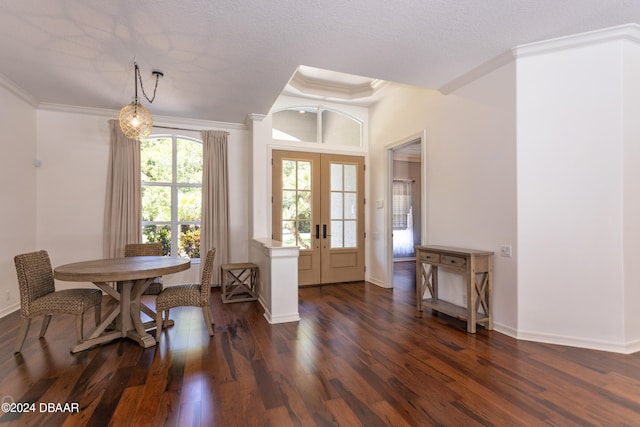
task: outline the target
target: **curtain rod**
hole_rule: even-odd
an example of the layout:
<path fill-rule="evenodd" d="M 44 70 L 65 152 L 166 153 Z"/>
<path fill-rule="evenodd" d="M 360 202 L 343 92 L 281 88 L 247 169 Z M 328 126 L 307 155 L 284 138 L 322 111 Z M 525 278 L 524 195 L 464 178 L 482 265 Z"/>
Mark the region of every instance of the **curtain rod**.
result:
<path fill-rule="evenodd" d="M 157 125 L 153 125 L 154 128 L 168 129 L 173 130 L 192 131 L 199 131 L 201 130 L 183 128 L 175 127 L 161 126 Z"/>

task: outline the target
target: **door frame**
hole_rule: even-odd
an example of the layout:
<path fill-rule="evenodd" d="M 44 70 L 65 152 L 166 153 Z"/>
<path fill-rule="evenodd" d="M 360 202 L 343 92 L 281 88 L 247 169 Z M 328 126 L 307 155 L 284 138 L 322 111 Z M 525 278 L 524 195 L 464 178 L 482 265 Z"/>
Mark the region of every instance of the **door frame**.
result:
<path fill-rule="evenodd" d="M 385 288 L 394 288 L 393 279 L 394 272 L 393 257 L 393 228 L 392 223 L 393 195 L 393 157 L 394 151 L 407 145 L 414 143 L 419 140 L 421 147 L 421 171 L 420 175 L 421 185 L 421 216 L 420 220 L 421 228 L 421 243 L 426 245 L 427 237 L 427 210 L 428 206 L 427 199 L 427 180 L 426 171 L 427 149 L 426 140 L 427 134 L 426 129 L 421 132 L 408 136 L 389 144 L 385 146 L 386 156 L 386 184 L 385 198 L 384 221 L 387 275 Z"/>
<path fill-rule="evenodd" d="M 364 145 L 365 148 L 358 147 L 354 149 L 342 149 L 333 147 L 331 148 L 314 143 L 298 143 L 294 145 L 290 145 L 278 143 L 267 144 L 267 158 L 265 159 L 267 164 L 267 203 L 268 208 L 265 213 L 267 221 L 268 236 L 273 236 L 272 199 L 273 201 L 272 178 L 272 166 L 271 161 L 273 157 L 273 151 L 284 151 L 305 152 L 321 154 L 331 154 L 363 157 L 365 166 L 364 179 L 364 196 L 365 200 L 364 213 L 364 229 L 366 236 L 364 245 L 365 255 L 365 281 L 369 281 L 370 277 L 370 269 L 366 267 L 370 265 L 371 247 L 370 219 L 371 215 L 369 211 L 369 194 L 370 190 L 369 171 L 367 168 L 369 164 L 369 158 L 368 145 L 365 140 Z"/>

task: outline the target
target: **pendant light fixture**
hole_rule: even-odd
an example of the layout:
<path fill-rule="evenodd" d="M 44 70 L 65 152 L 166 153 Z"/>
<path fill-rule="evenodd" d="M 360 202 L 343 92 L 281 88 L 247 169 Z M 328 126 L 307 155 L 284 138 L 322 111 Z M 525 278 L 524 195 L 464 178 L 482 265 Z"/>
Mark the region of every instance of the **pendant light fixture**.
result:
<path fill-rule="evenodd" d="M 159 78 L 163 77 L 163 73 L 158 71 L 151 72 L 156 78 L 153 97 L 149 98 L 145 93 L 138 65 L 134 61 L 134 72 L 135 94 L 133 101 L 121 109 L 119 113 L 119 122 L 121 129 L 126 137 L 138 140 L 146 138 L 151 133 L 153 125 L 153 118 L 150 112 L 143 106 L 139 103 L 138 92 L 138 84 L 139 82 L 143 94 L 149 103 L 153 102 L 155 98 Z"/>

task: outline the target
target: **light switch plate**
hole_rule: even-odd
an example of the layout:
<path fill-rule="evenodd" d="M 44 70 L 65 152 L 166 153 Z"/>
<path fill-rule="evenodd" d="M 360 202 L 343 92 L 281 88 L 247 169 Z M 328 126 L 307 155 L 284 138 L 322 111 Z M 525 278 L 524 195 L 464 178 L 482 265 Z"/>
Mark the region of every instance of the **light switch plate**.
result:
<path fill-rule="evenodd" d="M 500 255 L 504 257 L 511 257 L 512 255 L 512 247 L 509 245 L 504 245 L 500 246 Z"/>

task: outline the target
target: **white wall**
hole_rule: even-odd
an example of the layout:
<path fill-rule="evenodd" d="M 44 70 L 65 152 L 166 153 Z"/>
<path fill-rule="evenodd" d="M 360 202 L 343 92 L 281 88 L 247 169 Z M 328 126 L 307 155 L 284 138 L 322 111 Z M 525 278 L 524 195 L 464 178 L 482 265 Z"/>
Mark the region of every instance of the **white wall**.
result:
<path fill-rule="evenodd" d="M 403 86 L 388 89 L 384 99 L 370 111 L 371 168 L 380 172 L 371 177 L 371 199 L 375 201 L 383 200 L 386 207 L 390 206 L 386 191 L 388 176 L 386 146 L 426 130 L 426 162 L 423 166 L 426 176 L 426 198 L 423 202 L 424 213 L 427 218 L 426 243 L 494 251 L 494 317 L 497 329 L 513 334 L 517 327 L 516 249 L 516 170 L 515 89 L 515 62 L 510 62 L 447 95 L 433 91 Z M 384 209 L 377 209 L 372 202 L 370 209 L 374 242 L 371 277 L 385 285 L 387 273 L 385 233 L 390 233 L 390 227 L 385 222 Z M 457 276 L 444 274 L 441 280 L 444 298 L 462 304 L 462 283 Z M 514 258 L 499 257 L 499 248 L 503 243 L 514 247 Z"/>
<path fill-rule="evenodd" d="M 42 165 L 37 171 L 37 241 L 35 247 L 48 250 L 54 266 L 77 261 L 102 258 L 102 240 L 105 196 L 109 148 L 109 115 L 104 112 L 61 111 L 39 109 L 37 115 L 38 157 Z M 229 139 L 231 240 L 231 262 L 245 262 L 248 258 L 248 221 L 249 183 L 247 175 L 248 163 L 248 149 L 247 132 L 239 126 L 227 128 L 222 124 L 198 121 L 197 127 L 189 120 L 168 122 L 166 118 L 156 118 L 156 124 L 200 129 L 209 128 L 230 131 Z M 199 264 L 193 262 L 191 270 L 164 278 L 167 284 L 199 281 Z M 60 288 L 78 287 L 83 284 L 58 282 Z M 199 137 L 199 132 L 183 132 L 186 136 Z M 159 128 L 157 132 L 167 132 Z"/>
<path fill-rule="evenodd" d="M 517 69 L 518 149 L 518 315 L 519 337 L 523 338 L 613 350 L 627 351 L 632 340 L 638 341 L 640 326 L 638 312 L 638 263 L 640 236 L 638 217 L 640 210 L 640 185 L 638 135 L 639 68 L 637 43 L 612 39 L 610 32 L 604 32 L 593 41 L 591 34 L 519 48 Z"/>
<path fill-rule="evenodd" d="M 36 243 L 36 196 L 36 172 L 33 161 L 36 157 L 36 134 L 35 130 L 36 112 L 34 107 L 1 84 L 0 85 L 0 149 L 2 153 L 0 157 L 0 223 L 3 229 L 0 241 L 0 317 L 19 308 L 19 295 L 16 272 L 13 257 L 18 254 L 33 251 Z"/>
<path fill-rule="evenodd" d="M 640 158 L 640 45 L 626 41 L 623 45 L 624 62 L 623 67 L 623 119 L 624 123 L 623 134 L 623 189 L 624 193 L 623 212 L 623 222 L 624 282 L 625 342 L 627 346 L 637 348 L 640 341 L 640 311 L 639 307 L 640 297 L 640 251 L 640 192 L 638 188 L 640 184 L 640 168 L 638 162 Z"/>

